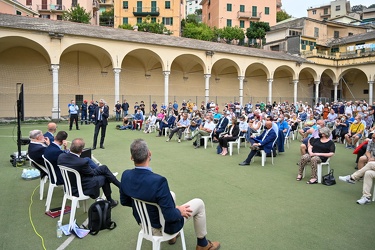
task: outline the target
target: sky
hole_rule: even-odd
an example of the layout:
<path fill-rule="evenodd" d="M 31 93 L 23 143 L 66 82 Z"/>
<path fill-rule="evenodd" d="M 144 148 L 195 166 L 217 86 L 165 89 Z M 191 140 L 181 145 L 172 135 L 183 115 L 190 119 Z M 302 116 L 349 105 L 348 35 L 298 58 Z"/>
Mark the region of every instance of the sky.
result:
<path fill-rule="evenodd" d="M 282 0 L 282 9 L 286 11 L 286 12 L 294 17 L 306 17 L 307 15 L 307 9 L 310 7 L 316 7 L 322 5 L 328 4 L 332 1 L 328 0 L 319 0 L 311 1 L 311 2 L 307 0 Z M 370 6 L 371 4 L 375 4 L 375 0 L 350 0 L 351 7 L 355 5 L 359 5 L 361 4 L 365 6 Z"/>

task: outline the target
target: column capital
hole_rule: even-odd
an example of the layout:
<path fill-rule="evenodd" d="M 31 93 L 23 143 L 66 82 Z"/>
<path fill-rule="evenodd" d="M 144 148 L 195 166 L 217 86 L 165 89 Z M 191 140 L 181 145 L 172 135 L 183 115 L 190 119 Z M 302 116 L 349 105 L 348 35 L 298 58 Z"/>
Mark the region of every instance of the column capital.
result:
<path fill-rule="evenodd" d="M 238 80 L 243 81 L 245 78 L 245 76 L 238 76 Z"/>
<path fill-rule="evenodd" d="M 121 72 L 121 68 L 113 68 L 113 72 L 116 74 L 117 72 L 117 74 Z"/>
<path fill-rule="evenodd" d="M 294 79 L 293 82 L 294 85 L 296 85 L 300 82 L 299 81 L 298 79 Z"/>
<path fill-rule="evenodd" d="M 57 70 L 55 71 L 59 70 L 59 64 L 51 64 L 51 68 L 53 71 Z"/>
<path fill-rule="evenodd" d="M 373 85 L 375 81 L 368 81 L 369 86 L 370 85 Z"/>
<path fill-rule="evenodd" d="M 164 76 L 166 76 L 170 75 L 170 71 L 163 71 Z"/>
<path fill-rule="evenodd" d="M 211 74 L 204 74 L 204 78 L 207 79 L 209 79 L 211 76 Z"/>
<path fill-rule="evenodd" d="M 333 82 L 333 86 L 338 86 L 340 84 L 337 82 Z"/>
<path fill-rule="evenodd" d="M 315 86 L 316 85 L 319 85 L 320 84 L 320 80 L 318 81 L 314 81 Z"/>
<path fill-rule="evenodd" d="M 267 81 L 272 83 L 273 82 L 273 78 L 268 78 Z"/>

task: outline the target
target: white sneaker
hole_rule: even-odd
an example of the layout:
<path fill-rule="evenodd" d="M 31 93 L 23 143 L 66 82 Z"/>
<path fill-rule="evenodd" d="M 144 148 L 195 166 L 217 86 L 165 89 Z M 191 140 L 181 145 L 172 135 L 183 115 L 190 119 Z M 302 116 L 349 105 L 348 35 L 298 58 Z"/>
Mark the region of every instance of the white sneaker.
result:
<path fill-rule="evenodd" d="M 178 139 L 178 143 L 182 142 L 180 141 L 182 140 Z"/>
<path fill-rule="evenodd" d="M 352 184 L 355 184 L 355 181 L 350 178 L 350 175 L 346 175 L 348 176 L 339 176 L 339 180 L 342 181 Z"/>
<path fill-rule="evenodd" d="M 169 142 L 170 141 L 169 137 L 166 141 L 167 142 Z"/>
<path fill-rule="evenodd" d="M 357 204 L 363 205 L 367 204 L 371 202 L 370 198 L 366 197 L 362 196 L 364 197 L 361 197 L 361 199 L 357 200 Z"/>

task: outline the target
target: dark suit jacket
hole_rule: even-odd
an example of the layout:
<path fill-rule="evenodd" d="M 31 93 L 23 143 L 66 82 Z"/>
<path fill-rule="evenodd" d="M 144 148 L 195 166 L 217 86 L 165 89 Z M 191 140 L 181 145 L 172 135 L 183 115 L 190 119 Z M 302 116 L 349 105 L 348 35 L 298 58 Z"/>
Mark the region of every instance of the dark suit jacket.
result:
<path fill-rule="evenodd" d="M 109 111 L 109 107 L 105 105 L 103 107 L 102 120 L 103 125 L 105 125 L 105 127 L 108 123 Z M 94 114 L 94 121 L 96 125 L 98 122 L 99 117 L 98 116 L 100 107 L 98 107 L 100 106 L 96 107 L 93 116 Z"/>
<path fill-rule="evenodd" d="M 59 155 L 57 162 L 58 165 L 62 165 L 73 169 L 79 172 L 81 179 L 82 186 L 84 194 L 91 197 L 97 198 L 100 194 L 100 188 L 98 180 L 94 176 L 95 174 L 93 170 L 89 165 L 87 158 L 81 158 L 73 154 L 69 153 L 64 153 Z M 74 195 L 78 195 L 76 184 L 75 175 L 69 175 L 69 179 L 73 180 L 72 187 Z"/>
<path fill-rule="evenodd" d="M 229 122 L 229 119 L 227 117 L 223 116 L 218 122 L 216 126 L 216 130 L 220 130 L 224 131 L 227 126 Z"/>
<path fill-rule="evenodd" d="M 261 146 L 266 153 L 270 153 L 272 151 L 272 147 L 273 143 L 277 137 L 275 132 L 272 127 L 263 141 L 262 139 L 267 131 L 266 128 L 262 133 L 262 134 L 256 137 L 255 138 L 260 141 L 258 142 L 262 145 Z"/>
<path fill-rule="evenodd" d="M 239 127 L 238 125 L 234 125 L 234 127 L 232 131 L 231 130 L 231 129 L 233 125 L 232 125 L 230 126 L 229 126 L 227 131 L 229 135 L 230 135 L 235 138 L 237 138 L 239 135 L 240 130 L 239 132 Z"/>
<path fill-rule="evenodd" d="M 43 166 L 44 166 L 44 159 L 42 158 L 42 154 L 43 155 L 46 148 L 48 148 L 39 143 L 32 143 L 32 141 L 29 145 L 28 150 L 28 154 L 30 158 L 39 164 Z"/>
<path fill-rule="evenodd" d="M 64 152 L 59 146 L 54 143 L 52 143 L 45 149 L 44 154 L 45 158 L 53 165 L 54 171 L 56 175 L 57 183 L 54 179 L 52 173 L 51 176 L 51 182 L 56 184 L 59 185 L 64 184 L 63 178 L 60 170 L 58 166 L 57 165 L 58 156 Z M 48 167 L 49 171 L 51 172 L 48 165 L 45 167 Z"/>
<path fill-rule="evenodd" d="M 54 136 L 50 133 L 47 131 L 44 135 L 44 137 L 48 137 L 51 143 L 54 141 Z"/>
<path fill-rule="evenodd" d="M 164 233 L 171 234 L 178 232 L 184 226 L 184 218 L 182 217 L 180 212 L 177 208 L 171 195 L 167 180 L 166 178 L 143 168 L 137 168 L 130 170 L 125 170 L 122 175 L 121 181 L 120 196 L 121 204 L 125 206 L 133 206 L 133 215 L 139 224 L 140 220 L 133 203 L 131 197 L 158 204 L 160 207 L 165 220 L 165 224 Z M 161 228 L 157 207 L 148 206 L 152 228 Z"/>

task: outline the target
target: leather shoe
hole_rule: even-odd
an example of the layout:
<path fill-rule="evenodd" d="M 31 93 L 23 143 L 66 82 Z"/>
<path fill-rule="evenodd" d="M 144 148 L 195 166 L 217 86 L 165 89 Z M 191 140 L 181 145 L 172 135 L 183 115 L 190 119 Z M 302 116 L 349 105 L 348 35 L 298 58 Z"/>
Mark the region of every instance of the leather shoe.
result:
<path fill-rule="evenodd" d="M 95 145 L 93 148 L 92 146 L 92 150 L 95 150 L 96 149 Z"/>
<path fill-rule="evenodd" d="M 113 208 L 117 206 L 118 205 L 118 201 L 116 200 L 112 200 L 111 203 L 111 208 Z"/>
<path fill-rule="evenodd" d="M 216 250 L 220 249 L 220 243 L 218 242 L 212 242 L 208 240 L 208 242 L 207 246 L 204 247 L 200 246 L 197 245 L 196 248 L 196 250 Z"/>
<path fill-rule="evenodd" d="M 242 161 L 244 162 L 238 164 L 241 166 L 250 165 L 250 163 L 245 162 L 247 161 Z"/>
<path fill-rule="evenodd" d="M 168 243 L 170 245 L 172 245 L 176 243 L 177 239 L 180 235 L 180 233 L 178 233 L 175 237 L 169 240 Z"/>
<path fill-rule="evenodd" d="M 105 149 L 105 147 L 104 146 L 100 146 L 101 149 Z"/>

